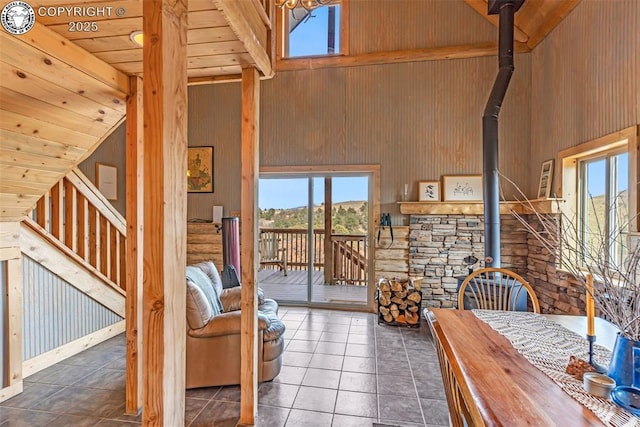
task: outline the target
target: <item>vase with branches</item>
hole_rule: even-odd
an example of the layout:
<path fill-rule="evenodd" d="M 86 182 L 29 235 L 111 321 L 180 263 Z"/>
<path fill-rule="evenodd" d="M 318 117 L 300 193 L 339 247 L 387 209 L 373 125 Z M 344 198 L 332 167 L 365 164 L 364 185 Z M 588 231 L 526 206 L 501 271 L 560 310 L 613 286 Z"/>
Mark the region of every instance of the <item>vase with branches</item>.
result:
<path fill-rule="evenodd" d="M 630 225 L 637 220 L 637 215 L 628 215 L 624 195 L 619 195 L 611 201 L 611 206 L 607 206 L 591 197 L 585 209 L 595 212 L 600 212 L 622 211 L 623 214 L 605 224 L 598 220 L 598 215 L 591 215 L 587 222 L 582 217 L 562 209 L 558 200 L 557 213 L 541 213 L 511 180 L 503 176 L 521 195 L 520 202 L 528 214 L 521 214 L 512 209 L 512 214 L 532 237 L 557 260 L 557 269 L 567 271 L 583 289 L 592 296 L 599 311 L 603 317 L 618 328 L 620 337 L 631 342 L 631 347 L 638 347 L 640 340 L 640 240 L 633 241 L 629 234 Z M 631 377 L 633 361 L 632 356 L 628 356 L 625 363 Z M 587 287 L 588 276 L 593 277 L 593 286 Z M 627 378 L 622 381 L 631 384 L 632 380 Z"/>

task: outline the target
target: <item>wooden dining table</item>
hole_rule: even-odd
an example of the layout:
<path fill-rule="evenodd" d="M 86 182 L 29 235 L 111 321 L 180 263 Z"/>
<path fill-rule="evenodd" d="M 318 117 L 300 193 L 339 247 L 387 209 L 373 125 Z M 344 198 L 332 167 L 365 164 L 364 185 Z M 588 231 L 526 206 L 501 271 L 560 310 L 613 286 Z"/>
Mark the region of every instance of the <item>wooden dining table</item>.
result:
<path fill-rule="evenodd" d="M 453 426 L 553 426 L 572 427 L 605 425 L 596 415 L 565 392 L 549 377 L 524 358 L 506 338 L 470 311 L 443 309 L 424 310 L 424 314 L 430 326 L 438 352 L 452 422 Z M 596 329 L 598 343 L 610 348 L 616 333 L 615 327 L 598 318 Z M 558 323 L 581 334 L 586 334 L 586 321 L 581 316 L 548 316 Z"/>

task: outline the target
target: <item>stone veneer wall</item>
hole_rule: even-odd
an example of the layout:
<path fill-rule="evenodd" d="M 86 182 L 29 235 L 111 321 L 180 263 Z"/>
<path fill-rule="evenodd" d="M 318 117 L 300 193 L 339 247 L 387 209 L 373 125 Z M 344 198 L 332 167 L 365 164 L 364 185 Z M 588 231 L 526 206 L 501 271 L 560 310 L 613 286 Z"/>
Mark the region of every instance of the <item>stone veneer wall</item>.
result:
<path fill-rule="evenodd" d="M 559 314 L 585 314 L 585 292 L 583 286 L 576 282 L 569 273 L 557 270 L 556 256 L 548 252 L 537 239 L 530 235 L 528 241 L 527 271 L 524 276 L 533 288 L 539 301 L 542 313 Z M 534 215 L 527 215 L 527 221 L 539 231 L 543 230 L 539 221 Z"/>
<path fill-rule="evenodd" d="M 452 308 L 457 306 L 457 276 L 464 276 L 468 273 L 462 259 L 472 254 L 482 261 L 484 257 L 484 232 L 483 215 L 411 215 L 409 229 L 409 276 L 423 276 L 423 307 Z M 543 313 L 562 314 L 585 314 L 584 289 L 567 273 L 556 269 L 556 257 L 548 251 L 510 215 L 501 215 L 501 249 L 502 267 L 510 269 L 520 274 L 529 281 L 537 296 Z M 541 227 L 535 215 L 524 216 L 531 225 Z M 474 268 L 479 268 L 485 265 L 481 261 Z"/>
<path fill-rule="evenodd" d="M 422 282 L 423 290 L 423 306 L 439 308 L 456 308 L 457 294 L 457 276 L 467 276 L 467 268 L 462 259 L 472 254 L 482 261 L 473 267 L 476 269 L 484 266 L 484 230 L 483 215 L 411 215 L 409 229 L 409 275 L 414 276 L 425 276 Z M 501 250 L 502 266 L 521 274 L 525 273 L 527 269 L 529 252 L 526 232 L 516 219 L 509 215 L 501 215 Z"/>

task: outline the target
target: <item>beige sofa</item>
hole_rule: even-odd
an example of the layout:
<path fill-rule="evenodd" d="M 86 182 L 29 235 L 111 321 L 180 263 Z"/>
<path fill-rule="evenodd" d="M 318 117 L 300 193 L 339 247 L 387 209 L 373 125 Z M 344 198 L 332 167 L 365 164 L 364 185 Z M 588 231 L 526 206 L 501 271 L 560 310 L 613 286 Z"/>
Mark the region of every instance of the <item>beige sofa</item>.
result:
<path fill-rule="evenodd" d="M 239 384 L 241 367 L 240 318 L 240 286 L 224 290 L 218 271 L 214 264 L 209 261 L 187 267 L 187 327 L 186 350 L 186 388 L 193 388 L 224 385 Z M 258 289 L 258 381 L 269 381 L 276 377 L 281 370 L 285 326 L 277 316 L 278 306 L 276 301 L 264 298 L 262 291 Z"/>

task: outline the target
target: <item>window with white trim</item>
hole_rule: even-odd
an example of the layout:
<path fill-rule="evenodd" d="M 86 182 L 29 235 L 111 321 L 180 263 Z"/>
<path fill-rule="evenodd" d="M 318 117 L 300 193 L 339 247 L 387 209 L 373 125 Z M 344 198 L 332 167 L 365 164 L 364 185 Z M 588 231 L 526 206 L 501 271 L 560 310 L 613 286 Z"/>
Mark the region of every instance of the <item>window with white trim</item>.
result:
<path fill-rule="evenodd" d="M 628 178 L 629 156 L 625 149 L 609 151 L 578 160 L 578 227 L 579 239 L 586 244 L 582 245 L 587 250 L 592 251 L 590 259 L 603 259 L 616 265 L 621 265 L 626 257 L 626 243 L 620 238 L 628 232 L 629 218 L 628 194 L 629 186 Z M 594 251 L 601 251 L 603 247 L 609 249 L 599 255 Z"/>
<path fill-rule="evenodd" d="M 586 269 L 589 263 L 603 267 L 615 276 L 624 270 L 631 236 L 637 235 L 637 191 L 629 182 L 636 182 L 637 168 L 633 167 L 639 161 L 636 152 L 638 148 L 638 128 L 634 126 L 570 148 L 562 151 L 558 155 L 562 168 L 562 202 L 564 245 L 569 245 L 562 249 L 561 260 L 563 267 L 569 269 L 568 265 L 581 266 Z"/>

